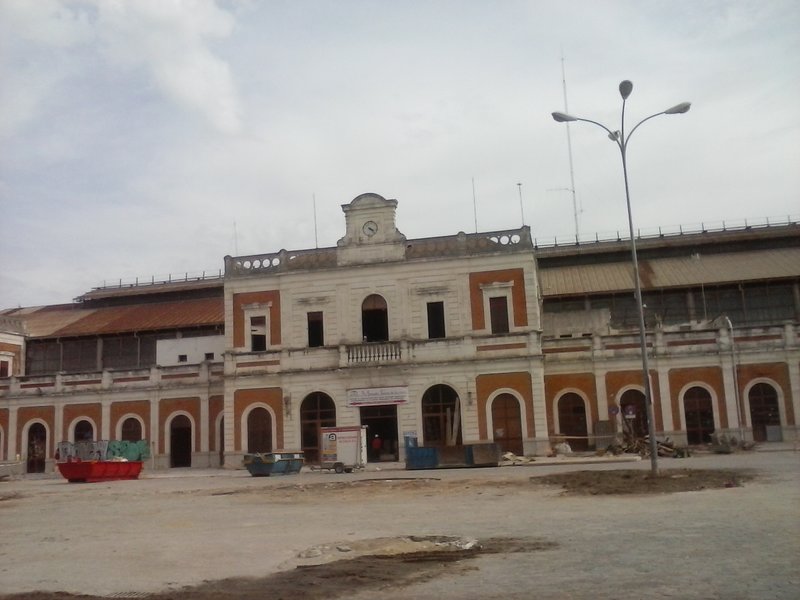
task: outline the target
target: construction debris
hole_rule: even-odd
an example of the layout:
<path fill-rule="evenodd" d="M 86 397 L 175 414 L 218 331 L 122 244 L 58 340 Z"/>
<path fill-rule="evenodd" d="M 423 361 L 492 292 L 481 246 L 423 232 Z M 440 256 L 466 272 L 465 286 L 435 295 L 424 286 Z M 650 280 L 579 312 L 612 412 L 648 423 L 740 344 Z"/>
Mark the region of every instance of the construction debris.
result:
<path fill-rule="evenodd" d="M 511 452 L 506 452 L 502 454 L 502 464 L 507 465 L 526 464 L 534 462 L 535 460 L 533 457 L 521 456 L 515 454 Z"/>
<path fill-rule="evenodd" d="M 747 442 L 739 439 L 734 436 L 729 436 L 723 433 L 719 434 L 715 433 L 711 435 L 711 449 L 714 453 L 725 454 L 729 454 L 739 450 L 753 450 L 756 446 L 755 442 Z"/>
<path fill-rule="evenodd" d="M 626 453 L 631 454 L 637 454 L 644 458 L 651 456 L 650 438 L 647 435 L 643 436 L 637 435 L 632 426 L 624 422 L 623 425 L 622 437 L 617 437 L 604 451 L 599 449 L 597 455 L 611 454 L 615 456 Z M 662 441 L 656 440 L 656 449 L 658 456 L 676 458 L 686 458 L 692 455 L 688 447 L 679 447 L 667 437 Z"/>

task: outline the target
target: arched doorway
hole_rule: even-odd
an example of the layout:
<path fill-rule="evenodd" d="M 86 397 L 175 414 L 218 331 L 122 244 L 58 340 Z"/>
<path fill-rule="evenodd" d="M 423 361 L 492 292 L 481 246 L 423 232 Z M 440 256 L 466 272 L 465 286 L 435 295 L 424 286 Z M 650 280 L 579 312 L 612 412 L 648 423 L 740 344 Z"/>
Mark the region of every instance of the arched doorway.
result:
<path fill-rule="evenodd" d="M 706 444 L 711 442 L 711 436 L 714 431 L 714 415 L 711 395 L 707 390 L 696 385 L 685 392 L 683 401 L 686 422 L 685 426 L 688 444 Z"/>
<path fill-rule="evenodd" d="M 332 427 L 336 425 L 336 409 L 334 401 L 327 394 L 320 392 L 315 392 L 308 395 L 303 401 L 300 408 L 302 449 L 307 463 L 318 463 L 320 459 L 320 427 Z"/>
<path fill-rule="evenodd" d="M 247 448 L 247 453 L 267 453 L 272 452 L 272 421 L 270 413 L 266 408 L 260 407 L 256 407 L 248 413 L 247 422 L 247 437 L 248 441 Z"/>
<path fill-rule="evenodd" d="M 74 431 L 74 442 L 94 441 L 94 428 L 91 422 L 87 420 L 80 420 L 75 424 Z"/>
<path fill-rule="evenodd" d="M 623 432 L 638 438 L 643 438 L 648 435 L 648 424 L 645 395 L 640 391 L 631 389 L 623 393 L 620 402 L 620 407 L 623 424 Z"/>
<path fill-rule="evenodd" d="M 777 391 L 771 385 L 764 383 L 758 383 L 751 388 L 748 394 L 750 409 L 750 415 L 754 441 L 767 441 L 767 426 L 781 426 Z"/>
<path fill-rule="evenodd" d="M 522 421 L 519 401 L 512 394 L 504 393 L 495 397 L 491 404 L 493 436 L 494 441 L 501 446 L 501 452 L 511 452 L 519 456 L 524 454 L 522 438 Z"/>
<path fill-rule="evenodd" d="M 123 421 L 121 429 L 121 438 L 123 441 L 136 442 L 143 439 L 142 432 L 142 426 L 138 419 L 132 417 L 128 417 Z"/>
<path fill-rule="evenodd" d="M 558 405 L 559 433 L 567 438 L 566 440 L 572 449 L 578 451 L 584 451 L 588 450 L 588 430 L 585 403 L 582 397 L 578 393 L 570 392 L 561 396 L 558 401 Z"/>
<path fill-rule="evenodd" d="M 363 341 L 368 342 L 375 342 L 388 341 L 389 337 L 388 330 L 388 308 L 385 300 L 381 295 L 374 294 L 366 297 L 362 304 L 362 331 Z"/>
<path fill-rule="evenodd" d="M 44 473 L 47 450 L 47 434 L 45 426 L 40 423 L 34 423 L 28 428 L 27 445 L 27 473 Z"/>
<path fill-rule="evenodd" d="M 425 446 L 449 446 L 462 444 L 461 420 L 460 415 L 460 403 L 457 393 L 450 386 L 438 384 L 433 386 L 426 391 L 422 399 L 422 414 L 424 441 Z"/>
<path fill-rule="evenodd" d="M 178 415 L 170 422 L 170 468 L 191 467 L 192 443 L 192 425 L 190 419 L 185 415 Z"/>

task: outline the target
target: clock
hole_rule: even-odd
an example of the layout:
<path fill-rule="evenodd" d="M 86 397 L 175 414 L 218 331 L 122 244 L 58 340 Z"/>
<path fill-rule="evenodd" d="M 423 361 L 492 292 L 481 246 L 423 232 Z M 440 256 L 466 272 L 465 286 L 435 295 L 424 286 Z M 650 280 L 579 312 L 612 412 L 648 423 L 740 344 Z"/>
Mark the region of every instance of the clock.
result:
<path fill-rule="evenodd" d="M 365 235 L 371 237 L 377 233 L 378 229 L 378 224 L 374 221 L 371 220 L 364 223 L 362 227 L 362 231 L 363 231 Z"/>

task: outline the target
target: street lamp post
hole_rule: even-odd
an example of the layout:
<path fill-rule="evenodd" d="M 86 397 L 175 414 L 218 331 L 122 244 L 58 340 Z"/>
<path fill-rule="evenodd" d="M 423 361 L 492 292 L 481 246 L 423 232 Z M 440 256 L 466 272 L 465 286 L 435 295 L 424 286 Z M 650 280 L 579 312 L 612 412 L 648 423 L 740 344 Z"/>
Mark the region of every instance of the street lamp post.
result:
<path fill-rule="evenodd" d="M 569 122 L 578 121 L 591 123 L 598 126 L 607 132 L 610 139 L 616 143 L 621 153 L 631 247 L 631 252 L 635 290 L 635 297 L 638 309 L 642 368 L 647 412 L 649 443 L 651 459 L 651 472 L 654 477 L 658 475 L 657 443 L 655 435 L 654 413 L 647 352 L 645 317 L 642 296 L 635 236 L 634 232 L 629 189 L 627 167 L 627 150 L 630 137 L 644 122 L 661 115 L 669 115 L 686 113 L 690 108 L 691 104 L 687 101 L 647 117 L 635 125 L 626 136 L 625 129 L 625 115 L 626 101 L 632 92 L 633 86 L 632 81 L 624 80 L 619 85 L 619 91 L 622 98 L 621 125 L 619 130 L 613 131 L 599 122 L 558 112 L 551 113 L 556 122 Z"/>
<path fill-rule="evenodd" d="M 728 326 L 730 338 L 733 380 L 734 390 L 734 397 L 736 404 L 736 408 L 739 432 L 739 442 L 741 445 L 744 441 L 743 436 L 743 428 L 739 390 L 737 362 L 735 344 L 734 327 L 729 317 L 723 314 L 723 318 Z"/>

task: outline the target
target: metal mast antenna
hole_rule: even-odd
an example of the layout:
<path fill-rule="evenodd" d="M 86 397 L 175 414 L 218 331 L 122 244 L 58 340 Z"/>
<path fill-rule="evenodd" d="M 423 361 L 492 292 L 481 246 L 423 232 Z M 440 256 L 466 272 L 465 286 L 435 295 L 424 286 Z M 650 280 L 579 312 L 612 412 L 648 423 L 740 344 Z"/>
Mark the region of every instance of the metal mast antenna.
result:
<path fill-rule="evenodd" d="M 570 186 L 569 190 L 572 196 L 574 222 L 575 230 L 575 236 L 577 242 L 579 238 L 579 213 L 576 196 L 574 177 L 573 158 L 571 144 L 571 139 L 569 123 L 566 128 L 568 150 L 570 179 Z M 567 90 L 565 74 L 565 62 L 562 49 L 561 63 L 562 71 L 562 82 L 564 101 L 564 113 L 569 114 L 567 99 Z"/>
<path fill-rule="evenodd" d="M 525 222 L 522 192 L 522 183 L 517 183 L 518 190 L 519 194 L 520 207 L 521 215 L 521 224 L 524 228 Z"/>
<path fill-rule="evenodd" d="M 312 198 L 314 218 L 315 245 L 315 248 L 318 248 L 318 240 L 317 221 L 317 217 L 316 204 L 315 193 L 312 193 Z"/>
<path fill-rule="evenodd" d="M 477 207 L 475 184 L 474 176 L 472 179 L 472 181 L 473 203 L 474 217 L 475 233 L 478 233 Z"/>

